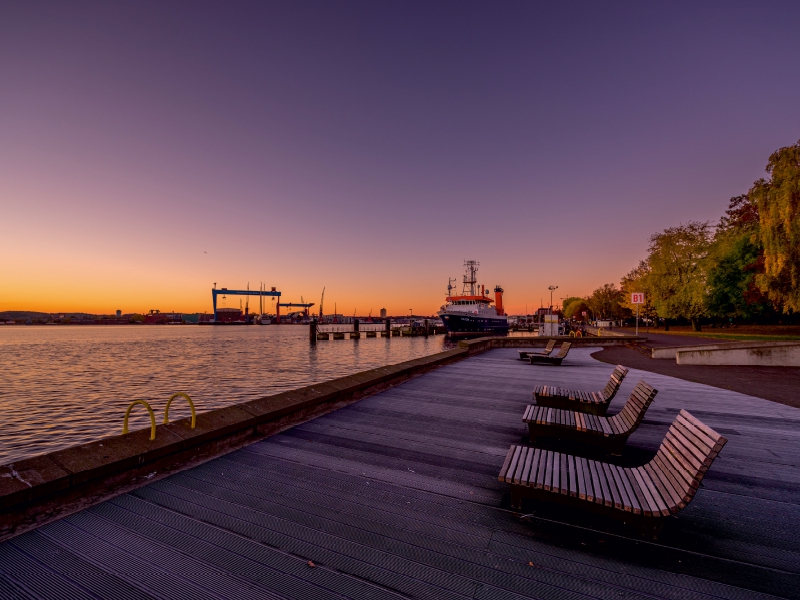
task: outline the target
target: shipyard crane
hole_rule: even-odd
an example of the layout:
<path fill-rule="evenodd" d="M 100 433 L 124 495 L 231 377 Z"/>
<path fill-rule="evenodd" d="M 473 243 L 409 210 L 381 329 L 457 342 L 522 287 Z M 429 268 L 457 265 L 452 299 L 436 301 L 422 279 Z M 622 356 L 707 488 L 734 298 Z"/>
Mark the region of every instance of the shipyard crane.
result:
<path fill-rule="evenodd" d="M 324 297 L 325 287 L 323 287 L 320 304 L 319 313 L 319 318 L 320 322 L 322 321 L 323 317 L 323 305 Z"/>

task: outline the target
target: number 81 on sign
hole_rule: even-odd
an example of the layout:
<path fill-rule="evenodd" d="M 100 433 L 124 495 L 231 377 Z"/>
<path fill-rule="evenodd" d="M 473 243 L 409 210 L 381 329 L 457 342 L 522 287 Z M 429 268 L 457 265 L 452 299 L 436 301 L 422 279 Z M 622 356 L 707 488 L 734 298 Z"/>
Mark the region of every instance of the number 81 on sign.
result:
<path fill-rule="evenodd" d="M 645 294 L 643 293 L 632 293 L 631 296 L 631 304 L 644 304 L 645 302 Z"/>

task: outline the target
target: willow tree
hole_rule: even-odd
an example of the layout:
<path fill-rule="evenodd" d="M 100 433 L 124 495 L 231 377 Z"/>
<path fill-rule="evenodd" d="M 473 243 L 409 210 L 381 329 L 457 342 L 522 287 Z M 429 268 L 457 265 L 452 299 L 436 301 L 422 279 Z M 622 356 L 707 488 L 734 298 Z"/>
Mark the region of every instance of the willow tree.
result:
<path fill-rule="evenodd" d="M 667 229 L 651 236 L 647 263 L 649 270 L 647 277 L 647 290 L 659 316 L 666 318 L 685 318 L 690 320 L 695 331 L 700 331 L 700 317 L 707 315 L 707 304 L 705 262 L 712 241 L 712 231 L 709 223 L 691 222 L 684 225 Z"/>
<path fill-rule="evenodd" d="M 761 179 L 755 182 L 748 195 L 758 208 L 760 229 L 759 234 L 764 253 L 764 272 L 756 277 L 757 284 L 776 305 L 781 306 L 785 313 L 800 311 L 800 141 L 795 145 L 781 148 L 770 156 L 766 169 L 770 176 L 769 180 Z"/>

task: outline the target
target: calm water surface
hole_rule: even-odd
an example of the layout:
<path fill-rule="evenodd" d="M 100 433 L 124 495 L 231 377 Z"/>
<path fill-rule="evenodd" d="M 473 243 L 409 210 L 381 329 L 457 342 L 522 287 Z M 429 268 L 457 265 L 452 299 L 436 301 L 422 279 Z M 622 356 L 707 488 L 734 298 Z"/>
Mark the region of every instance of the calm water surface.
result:
<path fill-rule="evenodd" d="M 168 397 L 182 390 L 191 396 L 201 412 L 385 365 L 416 358 L 445 350 L 445 336 L 320 341 L 314 348 L 308 342 L 308 327 L 284 325 L 239 327 L 159 326 L 2 326 L 0 334 L 0 464 L 121 433 L 123 414 L 131 400 L 144 399 L 151 403 L 160 423 Z M 150 427 L 146 412 L 138 406 L 132 414 L 131 429 Z M 188 406 L 176 399 L 170 410 L 170 420 L 190 415 Z"/>

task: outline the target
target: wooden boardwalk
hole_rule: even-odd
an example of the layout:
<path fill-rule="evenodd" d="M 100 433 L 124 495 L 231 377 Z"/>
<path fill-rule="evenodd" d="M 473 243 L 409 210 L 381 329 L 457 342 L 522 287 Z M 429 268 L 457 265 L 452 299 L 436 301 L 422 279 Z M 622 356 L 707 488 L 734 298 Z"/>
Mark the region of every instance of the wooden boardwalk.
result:
<path fill-rule="evenodd" d="M 642 376 L 660 391 L 622 459 L 625 464 L 641 463 L 651 457 L 679 408 L 684 408 L 730 439 L 691 505 L 667 523 L 658 542 L 642 541 L 617 522 L 544 505 L 524 504 L 522 514 L 508 510 L 508 489 L 496 479 L 507 450 L 527 432 L 521 417 L 535 383 L 600 390 L 613 368 L 590 358 L 591 349 L 573 349 L 563 367 L 532 366 L 518 361 L 518 350 L 495 350 L 445 367 L 276 436 L 0 544 L 0 599 L 16 598 L 311 599 L 339 598 L 374 599 L 423 598 L 433 600 L 476 598 L 489 600 L 615 598 L 800 598 L 800 410 L 729 391 L 632 369 L 608 412 L 617 413 Z"/>

